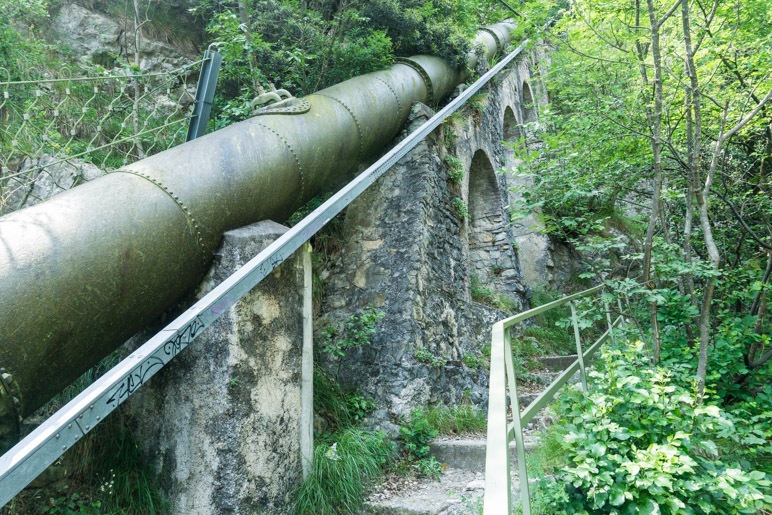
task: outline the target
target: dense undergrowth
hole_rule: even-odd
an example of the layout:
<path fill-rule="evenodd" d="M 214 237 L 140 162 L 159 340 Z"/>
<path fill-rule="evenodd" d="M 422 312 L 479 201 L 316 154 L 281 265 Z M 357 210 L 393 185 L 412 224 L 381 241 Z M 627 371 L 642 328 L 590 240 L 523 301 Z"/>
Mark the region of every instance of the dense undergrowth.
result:
<path fill-rule="evenodd" d="M 772 388 L 768 385 L 753 385 L 759 391 L 727 407 L 722 405 L 720 396 L 714 394 L 702 400 L 697 397 L 692 371 L 682 365 L 680 356 L 666 356 L 661 366 L 653 367 L 642 343 L 638 341 L 604 349 L 596 370 L 591 373 L 589 393 L 584 394 L 578 388 L 561 397 L 556 408 L 560 418 L 545 435 L 540 453 L 534 461 L 543 477 L 534 494 L 535 512 L 544 514 L 575 513 L 754 513 L 772 507 L 772 476 L 769 472 L 772 456 L 769 445 L 772 416 Z M 721 389 L 718 380 L 711 384 L 712 392 Z"/>

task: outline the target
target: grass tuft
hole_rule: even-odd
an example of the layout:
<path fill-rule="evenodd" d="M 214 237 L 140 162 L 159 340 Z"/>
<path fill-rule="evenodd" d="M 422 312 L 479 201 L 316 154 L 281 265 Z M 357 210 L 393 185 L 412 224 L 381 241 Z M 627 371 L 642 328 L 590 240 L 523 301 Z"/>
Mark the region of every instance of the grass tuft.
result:
<path fill-rule="evenodd" d="M 330 443 L 321 443 L 315 447 L 313 471 L 297 490 L 294 512 L 299 515 L 310 514 L 324 515 L 331 514 L 358 513 L 362 506 L 366 487 L 382 476 L 383 469 L 391 460 L 393 451 L 392 446 L 385 434 L 381 432 L 373 432 L 355 428 L 349 428 L 330 436 Z"/>
<path fill-rule="evenodd" d="M 477 408 L 469 405 L 453 406 L 447 406 L 440 404 L 426 410 L 426 417 L 430 426 L 438 430 L 440 434 L 447 435 L 478 434 L 486 430 L 486 414 Z"/>

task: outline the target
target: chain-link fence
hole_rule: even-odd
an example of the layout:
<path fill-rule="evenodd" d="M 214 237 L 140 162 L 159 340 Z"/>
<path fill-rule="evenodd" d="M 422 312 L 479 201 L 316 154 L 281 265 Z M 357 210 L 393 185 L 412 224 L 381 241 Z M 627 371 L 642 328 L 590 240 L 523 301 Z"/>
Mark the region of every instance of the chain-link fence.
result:
<path fill-rule="evenodd" d="M 166 73 L 136 74 L 129 70 L 125 73 L 93 77 L 76 77 L 66 68 L 57 71 L 29 69 L 23 79 L 11 81 L 7 70 L 0 68 L 0 203 L 0 215 L 34 203 L 55 193 L 96 177 L 118 167 L 184 142 L 194 103 L 196 81 L 202 60 Z"/>

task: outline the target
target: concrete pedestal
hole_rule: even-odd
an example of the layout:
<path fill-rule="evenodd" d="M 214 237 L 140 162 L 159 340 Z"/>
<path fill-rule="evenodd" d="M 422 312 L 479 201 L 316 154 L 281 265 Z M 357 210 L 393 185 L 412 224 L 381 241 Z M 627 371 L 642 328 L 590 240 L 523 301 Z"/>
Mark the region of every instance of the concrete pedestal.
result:
<path fill-rule="evenodd" d="M 307 356 L 303 360 L 304 328 L 311 322 L 303 308 L 310 296 L 310 254 L 302 248 L 226 313 L 171 364 L 132 398 L 130 412 L 137 429 L 137 438 L 159 475 L 173 514 L 244 513 L 286 513 L 292 501 L 291 493 L 302 479 L 304 466 L 302 455 L 311 456 L 311 383 L 310 334 L 306 334 Z M 200 288 L 199 296 L 204 295 L 286 231 L 284 226 L 268 221 L 231 231 L 225 234 L 213 266 Z"/>

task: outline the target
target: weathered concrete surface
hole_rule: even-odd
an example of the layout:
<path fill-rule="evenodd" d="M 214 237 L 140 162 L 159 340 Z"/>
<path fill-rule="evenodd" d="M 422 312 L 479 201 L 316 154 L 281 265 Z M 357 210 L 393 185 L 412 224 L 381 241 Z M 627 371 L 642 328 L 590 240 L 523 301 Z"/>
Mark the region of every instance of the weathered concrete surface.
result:
<path fill-rule="evenodd" d="M 169 366 L 131 398 L 130 413 L 137 427 L 137 436 L 160 478 L 174 514 L 236 513 L 286 513 L 293 488 L 302 478 L 301 454 L 301 353 L 303 338 L 303 253 L 302 249 L 226 313 Z M 269 221 L 226 232 L 214 264 L 201 286 L 199 297 L 204 295 L 283 233 L 287 228 Z"/>

